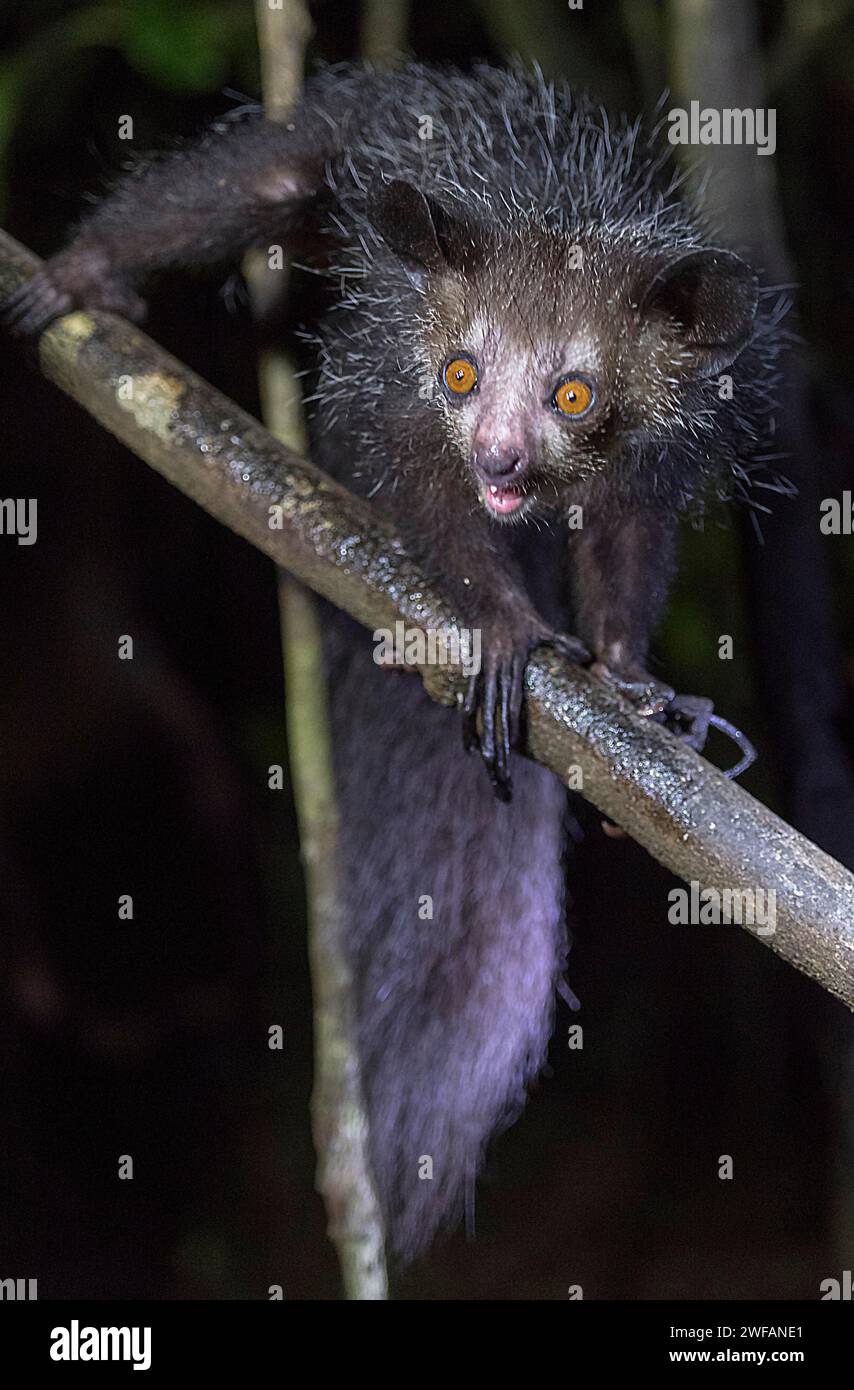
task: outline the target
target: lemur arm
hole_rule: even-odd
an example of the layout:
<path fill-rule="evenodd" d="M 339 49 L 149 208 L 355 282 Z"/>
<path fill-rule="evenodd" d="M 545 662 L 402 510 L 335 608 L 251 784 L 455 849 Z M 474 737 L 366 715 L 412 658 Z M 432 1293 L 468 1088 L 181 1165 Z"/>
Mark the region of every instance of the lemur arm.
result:
<path fill-rule="evenodd" d="M 583 528 L 575 539 L 574 562 L 576 620 L 579 634 L 595 654 L 594 672 L 620 686 L 649 707 L 649 714 L 663 707 L 674 694 L 667 686 L 651 677 L 646 670 L 650 634 L 661 617 L 676 563 L 678 517 L 659 510 L 638 511 L 619 520 L 585 510 Z"/>
<path fill-rule="evenodd" d="M 426 498 L 420 486 L 402 484 L 390 509 L 392 521 L 432 579 L 454 603 L 461 623 L 479 637 L 480 669 L 470 677 L 464 704 L 463 740 L 467 750 L 479 750 L 497 796 L 506 801 L 511 797 L 510 752 L 520 739 L 525 667 L 532 649 L 545 642 L 552 645 L 571 661 L 587 664 L 591 654 L 573 635 L 555 632 L 539 613 L 527 593 L 522 572 L 499 533 L 474 500 L 470 490 L 449 475 Z"/>

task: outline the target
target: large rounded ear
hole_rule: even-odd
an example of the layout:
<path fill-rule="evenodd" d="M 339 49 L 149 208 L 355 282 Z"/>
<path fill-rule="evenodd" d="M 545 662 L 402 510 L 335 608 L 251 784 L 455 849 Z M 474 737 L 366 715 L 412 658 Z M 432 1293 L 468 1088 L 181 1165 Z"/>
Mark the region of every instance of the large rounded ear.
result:
<path fill-rule="evenodd" d="M 377 179 L 370 192 L 367 211 L 370 223 L 390 248 L 411 272 L 436 271 L 450 267 L 462 269 L 470 264 L 476 245 L 473 229 L 438 203 L 404 180 L 396 179 L 388 182 Z"/>
<path fill-rule="evenodd" d="M 725 250 L 707 249 L 689 252 L 672 262 L 657 275 L 648 289 L 641 306 L 641 312 L 648 317 L 662 317 L 674 324 L 685 353 L 684 373 L 688 376 L 712 376 L 728 367 L 747 344 L 751 336 L 759 295 L 758 279 L 737 255 Z"/>

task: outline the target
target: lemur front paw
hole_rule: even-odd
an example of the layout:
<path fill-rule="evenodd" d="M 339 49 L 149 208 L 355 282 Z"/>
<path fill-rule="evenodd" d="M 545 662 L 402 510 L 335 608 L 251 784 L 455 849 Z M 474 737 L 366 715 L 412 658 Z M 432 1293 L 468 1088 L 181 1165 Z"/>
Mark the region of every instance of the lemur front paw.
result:
<path fill-rule="evenodd" d="M 605 663 L 598 661 L 589 668 L 593 674 L 618 690 L 629 699 L 641 716 L 651 718 L 697 751 L 701 753 L 707 739 L 713 712 L 713 703 L 702 697 L 679 695 L 669 686 L 636 667 L 624 672 L 613 670 Z"/>
<path fill-rule="evenodd" d="M 666 728 L 698 753 L 702 752 L 707 740 L 714 710 L 713 702 L 708 698 L 686 695 L 674 695 L 669 702 L 654 718 Z"/>
<path fill-rule="evenodd" d="M 495 794 L 503 801 L 512 799 L 512 783 L 509 768 L 511 750 L 519 744 L 524 691 L 525 668 L 531 651 L 540 644 L 549 644 L 573 662 L 587 663 L 591 654 L 579 640 L 567 634 L 555 634 L 538 620 L 516 621 L 506 624 L 492 623 L 489 628 L 482 628 L 482 658 L 480 670 L 469 681 L 463 705 L 463 740 L 466 751 L 478 750 L 482 757 Z"/>
<path fill-rule="evenodd" d="M 134 291 L 129 282 L 111 268 L 106 258 L 98 252 L 72 249 L 55 257 L 0 304 L 0 320 L 5 326 L 21 336 L 36 337 L 56 319 L 77 309 L 99 309 L 114 312 L 134 322 L 140 322 L 145 316 L 146 304 Z"/>
<path fill-rule="evenodd" d="M 634 704 L 641 715 L 650 717 L 698 753 L 703 753 L 711 727 L 716 728 L 732 740 L 740 750 L 742 756 L 734 766 L 724 771 L 728 778 L 737 778 L 755 761 L 756 753 L 748 739 L 734 726 L 714 712 L 713 702 L 708 698 L 674 693 L 672 688 L 643 672 L 633 670 L 626 675 L 615 672 L 598 661 L 590 667 L 592 673 L 617 688 Z"/>

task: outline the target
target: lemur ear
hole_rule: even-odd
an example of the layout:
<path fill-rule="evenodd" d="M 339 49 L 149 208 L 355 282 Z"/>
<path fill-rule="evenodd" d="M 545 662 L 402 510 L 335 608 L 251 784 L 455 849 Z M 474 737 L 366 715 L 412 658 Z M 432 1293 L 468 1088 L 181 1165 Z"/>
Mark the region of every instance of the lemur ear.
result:
<path fill-rule="evenodd" d="M 717 249 L 691 251 L 672 262 L 655 277 L 643 300 L 640 312 L 651 317 L 663 317 L 675 324 L 685 350 L 685 374 L 689 376 L 712 376 L 728 367 L 745 347 L 751 336 L 759 295 L 758 280 L 746 263 L 729 251 Z"/>
<path fill-rule="evenodd" d="M 416 276 L 421 272 L 463 267 L 470 264 L 476 245 L 472 230 L 443 206 L 404 180 L 395 179 L 389 182 L 378 180 L 372 187 L 368 203 L 368 216 L 370 223 L 390 248 Z"/>

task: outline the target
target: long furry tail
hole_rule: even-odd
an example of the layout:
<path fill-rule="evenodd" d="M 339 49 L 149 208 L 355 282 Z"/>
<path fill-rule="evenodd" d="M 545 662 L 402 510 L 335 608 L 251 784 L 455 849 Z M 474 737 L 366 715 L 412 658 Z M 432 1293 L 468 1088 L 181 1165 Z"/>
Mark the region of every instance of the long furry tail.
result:
<path fill-rule="evenodd" d="M 358 1036 L 369 1112 L 372 1164 L 384 1212 L 390 1253 L 401 1263 L 412 1259 L 461 1215 L 466 1188 L 480 1165 L 488 1137 L 508 1124 L 524 1103 L 527 1086 L 542 1065 L 551 1030 L 555 988 L 564 956 L 562 854 L 563 791 L 550 773 L 517 758 L 512 804 L 499 804 L 477 759 L 463 754 L 459 727 L 451 712 L 431 704 L 415 675 L 381 670 L 371 660 L 370 638 L 347 619 L 328 610 L 327 647 L 337 783 L 341 812 L 341 880 L 357 987 Z"/>

